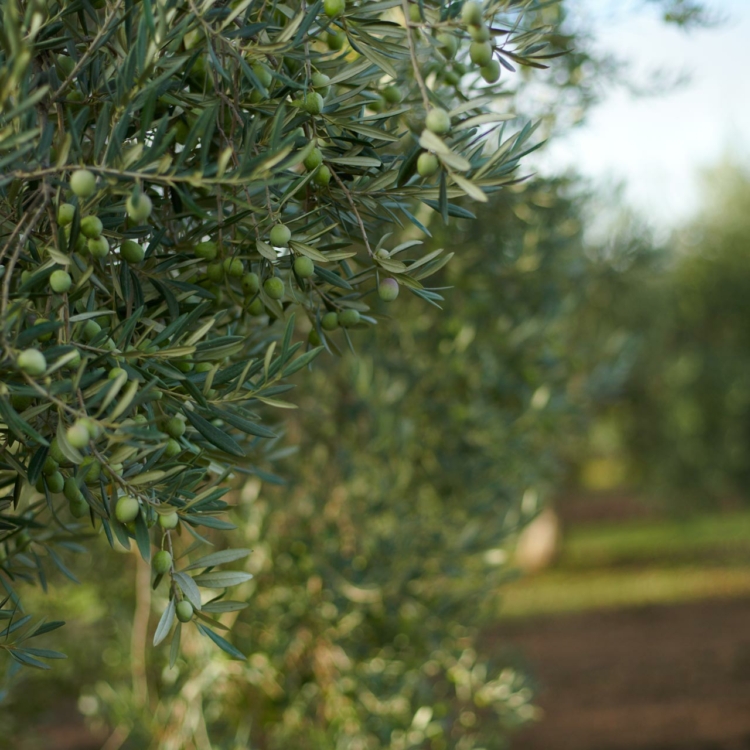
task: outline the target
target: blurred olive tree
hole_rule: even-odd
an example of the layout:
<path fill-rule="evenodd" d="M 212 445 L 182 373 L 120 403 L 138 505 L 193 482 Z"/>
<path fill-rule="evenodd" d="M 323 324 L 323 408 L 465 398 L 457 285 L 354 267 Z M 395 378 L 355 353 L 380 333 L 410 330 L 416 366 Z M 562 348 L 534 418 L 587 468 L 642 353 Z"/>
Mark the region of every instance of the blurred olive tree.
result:
<path fill-rule="evenodd" d="M 750 388 L 747 377 L 750 362 L 750 340 L 746 324 L 750 310 L 750 220 L 747 209 L 750 204 L 750 179 L 746 170 L 729 160 L 706 175 L 703 206 L 700 216 L 677 234 L 651 263 L 648 274 L 626 274 L 620 279 L 616 305 L 599 310 L 600 324 L 629 332 L 636 349 L 632 367 L 617 398 L 602 411 L 602 419 L 611 421 L 621 436 L 619 454 L 626 461 L 628 481 L 669 506 L 683 510 L 746 500 L 750 486 L 747 457 L 750 453 Z"/>
<path fill-rule="evenodd" d="M 105 665 L 96 658 L 73 683 L 92 722 L 112 727 L 128 738 L 123 747 L 201 748 L 200 736 L 211 737 L 212 747 L 407 748 L 503 748 L 508 730 L 535 717 L 532 686 L 521 663 L 481 637 L 498 613 L 514 534 L 536 512 L 564 473 L 567 445 L 584 431 L 592 380 L 618 368 L 619 347 L 592 360 L 593 341 L 577 337 L 576 318 L 595 287 L 612 272 L 611 260 L 585 252 L 580 215 L 586 198 L 570 183 L 536 180 L 504 192 L 473 221 L 435 239 L 462 252 L 437 278 L 452 288 L 450 310 L 426 307 L 418 300 L 403 299 L 399 325 L 378 325 L 353 357 L 322 363 L 305 380 L 299 413 L 287 420 L 290 432 L 274 457 L 289 487 L 252 479 L 240 492 L 233 543 L 254 549 L 244 568 L 256 578 L 239 589 L 239 598 L 251 597 L 249 609 L 220 618 L 232 628 L 235 645 L 251 655 L 248 662 L 205 661 L 205 640 L 183 634 L 183 655 L 171 670 L 157 654 L 142 663 L 146 634 L 132 636 L 107 615 L 102 623 L 113 635 L 101 641 Z M 137 589 L 139 607 L 149 607 L 148 579 Z M 54 694 L 71 676 L 57 676 L 58 684 L 42 684 Z M 378 318 L 390 309 L 382 302 L 373 309 Z M 284 444 L 298 446 L 294 454 L 284 458 Z M 157 612 L 165 605 L 159 592 L 154 597 Z"/>

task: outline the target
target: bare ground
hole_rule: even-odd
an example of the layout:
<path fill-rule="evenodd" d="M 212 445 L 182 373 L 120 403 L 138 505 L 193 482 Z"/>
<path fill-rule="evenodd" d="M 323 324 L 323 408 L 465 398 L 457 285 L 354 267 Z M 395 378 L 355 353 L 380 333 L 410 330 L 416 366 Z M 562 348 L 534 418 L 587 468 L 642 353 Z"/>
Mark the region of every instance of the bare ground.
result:
<path fill-rule="evenodd" d="M 750 599 L 724 600 L 626 610 L 591 612 L 499 624 L 490 635 L 502 650 L 510 645 L 522 652 L 539 681 L 538 705 L 545 711 L 541 723 L 517 735 L 512 750 L 750 750 Z"/>

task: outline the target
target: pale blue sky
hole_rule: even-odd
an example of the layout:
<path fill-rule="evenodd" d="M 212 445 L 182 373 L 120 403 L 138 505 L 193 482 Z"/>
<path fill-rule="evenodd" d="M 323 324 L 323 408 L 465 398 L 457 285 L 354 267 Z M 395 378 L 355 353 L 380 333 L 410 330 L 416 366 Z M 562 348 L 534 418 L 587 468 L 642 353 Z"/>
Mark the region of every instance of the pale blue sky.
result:
<path fill-rule="evenodd" d="M 614 91 L 590 115 L 587 123 L 563 138 L 549 143 L 536 159 L 535 167 L 545 174 L 575 165 L 584 175 L 600 182 L 625 182 L 625 200 L 658 228 L 669 229 L 690 217 L 700 205 L 700 170 L 717 162 L 728 152 L 746 160 L 750 154 L 750 0 L 709 0 L 708 5 L 729 19 L 717 28 L 686 32 L 664 26 L 651 8 L 636 0 L 574 0 L 602 47 L 630 61 L 636 80 L 647 81 L 649 71 L 663 67 L 690 73 L 690 83 L 671 93 L 657 98 L 635 98 L 623 90 Z"/>

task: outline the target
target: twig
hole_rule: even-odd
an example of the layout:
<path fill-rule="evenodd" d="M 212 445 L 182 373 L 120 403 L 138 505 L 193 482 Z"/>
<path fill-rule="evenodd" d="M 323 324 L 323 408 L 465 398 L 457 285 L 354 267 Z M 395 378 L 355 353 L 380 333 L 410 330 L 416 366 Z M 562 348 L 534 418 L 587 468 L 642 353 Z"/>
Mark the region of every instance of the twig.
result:
<path fill-rule="evenodd" d="M 369 255 L 372 256 L 373 252 L 370 246 L 368 238 L 364 224 L 356 205 L 349 191 L 334 169 L 329 168 L 332 175 L 346 196 L 358 222 L 359 226 L 365 246 Z"/>
<path fill-rule="evenodd" d="M 411 24 L 409 18 L 409 10 L 407 0 L 402 0 L 402 7 L 405 19 L 407 38 L 414 75 L 420 89 L 425 110 L 428 111 L 430 107 L 427 89 L 419 67 L 417 56 L 411 29 Z"/>

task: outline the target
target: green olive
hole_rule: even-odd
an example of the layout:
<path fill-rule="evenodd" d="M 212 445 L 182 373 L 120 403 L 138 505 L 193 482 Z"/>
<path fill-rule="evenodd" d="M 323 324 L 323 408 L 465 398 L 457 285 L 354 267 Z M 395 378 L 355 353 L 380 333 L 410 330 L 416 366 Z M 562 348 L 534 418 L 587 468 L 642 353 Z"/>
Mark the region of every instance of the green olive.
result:
<path fill-rule="evenodd" d="M 100 219 L 94 215 L 89 215 L 81 219 L 80 226 L 80 233 L 87 238 L 97 238 L 101 236 L 103 231 L 103 225 Z"/>
<path fill-rule="evenodd" d="M 43 354 L 37 349 L 32 348 L 22 351 L 18 356 L 17 361 L 17 365 L 20 370 L 32 376 L 38 376 L 44 373 L 47 368 L 46 360 Z"/>
<path fill-rule="evenodd" d="M 139 513 L 140 505 L 137 499 L 128 495 L 123 495 L 118 500 L 115 509 L 115 516 L 120 523 L 127 524 L 135 521 Z"/>
<path fill-rule="evenodd" d="M 158 522 L 161 528 L 168 530 L 176 528 L 179 522 L 178 512 L 172 511 L 167 513 L 160 513 L 158 517 Z"/>
<path fill-rule="evenodd" d="M 359 311 L 352 309 L 346 309 L 338 314 L 338 319 L 341 326 L 346 328 L 351 327 L 359 323 L 361 317 Z"/>
<path fill-rule="evenodd" d="M 269 236 L 271 244 L 278 247 L 288 247 L 292 234 L 290 229 L 285 224 L 276 224 L 271 230 Z"/>
<path fill-rule="evenodd" d="M 170 437 L 176 440 L 182 437 L 187 429 L 184 421 L 177 417 L 172 417 L 166 421 L 163 428 L 165 433 Z"/>
<path fill-rule="evenodd" d="M 427 115 L 425 123 L 428 130 L 439 135 L 447 133 L 450 129 L 451 125 L 450 121 L 450 117 L 447 111 L 441 108 L 433 108 Z"/>
<path fill-rule="evenodd" d="M 294 260 L 294 271 L 299 278 L 308 278 L 313 276 L 315 272 L 315 267 L 313 261 L 309 258 L 305 256 L 300 256 Z"/>
<path fill-rule="evenodd" d="M 399 293 L 399 283 L 393 278 L 386 278 L 379 283 L 378 289 L 378 293 L 381 299 L 388 302 L 395 300 Z"/>
<path fill-rule="evenodd" d="M 264 290 L 269 297 L 274 300 L 279 300 L 283 298 L 284 294 L 284 285 L 281 279 L 274 277 L 266 279 L 263 285 Z"/>
<path fill-rule="evenodd" d="M 85 169 L 78 169 L 71 175 L 70 186 L 72 191 L 78 198 L 87 198 L 94 194 L 96 187 L 96 179 L 93 173 Z"/>
<path fill-rule="evenodd" d="M 180 622 L 185 623 L 190 621 L 193 617 L 194 610 L 192 605 L 188 600 L 183 600 L 178 602 L 175 609 L 177 618 Z"/>
<path fill-rule="evenodd" d="M 161 575 L 166 574 L 170 569 L 172 565 L 172 556 L 167 550 L 161 550 L 154 555 L 152 562 L 152 566 L 155 573 Z"/>

